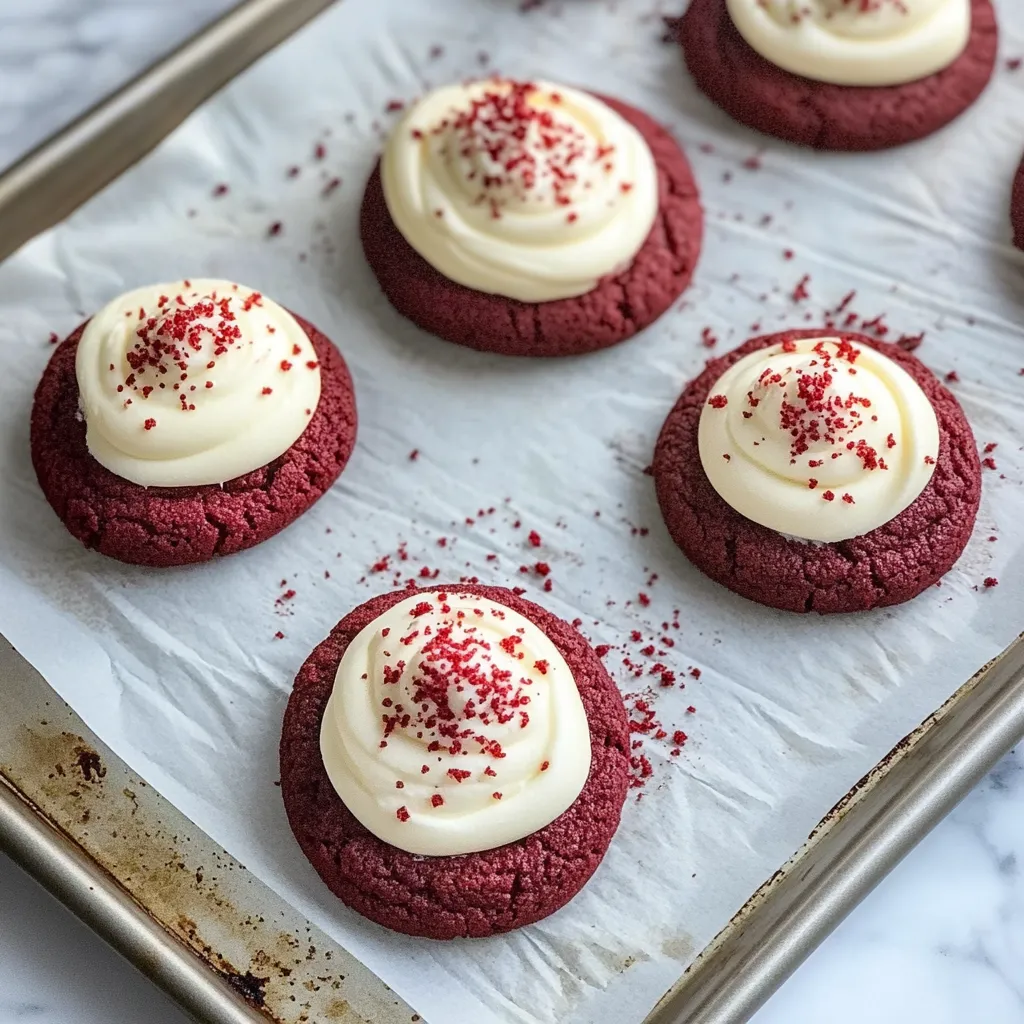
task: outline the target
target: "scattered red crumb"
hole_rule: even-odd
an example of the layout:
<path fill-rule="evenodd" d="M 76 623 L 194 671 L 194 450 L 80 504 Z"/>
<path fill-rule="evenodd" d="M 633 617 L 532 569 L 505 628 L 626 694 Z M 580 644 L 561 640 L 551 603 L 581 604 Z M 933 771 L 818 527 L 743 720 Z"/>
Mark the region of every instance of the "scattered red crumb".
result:
<path fill-rule="evenodd" d="M 983 582 L 983 586 L 988 589 L 998 586 L 999 582 L 997 578 L 993 577 L 986 577 Z"/>
<path fill-rule="evenodd" d="M 884 322 L 885 312 L 870 320 L 862 319 L 861 324 L 861 329 L 873 333 L 879 338 L 883 338 L 889 333 L 889 328 Z"/>
<path fill-rule="evenodd" d="M 403 806 L 397 809 L 396 814 L 397 819 L 403 823 L 408 821 L 410 817 L 410 814 L 407 807 Z"/>
<path fill-rule="evenodd" d="M 1024 60 L 1024 58 L 1018 57 L 1006 58 L 1005 65 L 1006 69 L 1012 72 L 1019 70 Z"/>
<path fill-rule="evenodd" d="M 279 221 L 275 221 L 268 226 L 267 233 L 268 237 L 275 237 L 281 234 L 284 225 Z"/>
<path fill-rule="evenodd" d="M 405 108 L 405 101 L 398 99 L 393 99 L 388 101 L 385 107 L 385 113 L 391 113 L 400 111 Z"/>
<path fill-rule="evenodd" d="M 327 154 L 326 146 L 322 142 L 318 142 L 314 148 L 313 155 L 315 160 L 323 160 Z"/>
<path fill-rule="evenodd" d="M 551 570 L 549 564 L 545 562 L 537 562 L 533 568 L 534 572 L 538 575 L 544 577 L 548 576 Z"/>
<path fill-rule="evenodd" d="M 701 676 L 701 670 L 695 667 L 691 667 L 688 671 L 690 676 L 695 680 L 699 680 Z"/>
<path fill-rule="evenodd" d="M 911 352 L 917 349 L 924 340 L 925 332 L 913 335 L 902 334 L 894 343 L 904 351 Z"/>
<path fill-rule="evenodd" d="M 420 450 L 418 449 L 414 449 L 409 453 L 408 458 L 411 461 L 416 461 L 420 454 Z"/>
<path fill-rule="evenodd" d="M 540 535 L 536 530 L 531 530 L 528 535 L 528 542 L 533 547 L 540 547 L 542 542 Z"/>
<path fill-rule="evenodd" d="M 994 459 L 990 456 L 983 459 L 982 462 L 983 467 L 993 471 L 997 469 L 997 465 Z"/>
<path fill-rule="evenodd" d="M 795 255 L 794 250 L 787 248 L 782 253 L 784 259 L 788 261 L 793 259 Z"/>
<path fill-rule="evenodd" d="M 713 408 L 718 409 L 726 407 L 728 403 L 728 400 L 726 396 L 720 394 L 711 396 L 708 400 L 708 405 Z"/>
<path fill-rule="evenodd" d="M 954 383 L 959 381 L 959 377 L 957 371 L 951 369 L 945 376 L 945 381 L 949 383 Z"/>
<path fill-rule="evenodd" d="M 998 443 L 994 442 L 990 442 L 985 445 L 983 450 L 985 454 L 989 454 L 994 451 L 998 447 Z"/>
<path fill-rule="evenodd" d="M 436 808 L 442 806 L 444 803 L 444 797 L 436 793 L 431 796 L 431 802 L 432 806 Z"/>
<path fill-rule="evenodd" d="M 642 607 L 648 607 L 650 604 L 650 599 L 648 595 L 643 592 L 638 592 L 638 601 Z"/>
<path fill-rule="evenodd" d="M 217 198 L 221 197 L 227 194 L 229 190 L 229 186 L 224 183 L 218 183 L 213 190 L 212 195 Z"/>
<path fill-rule="evenodd" d="M 808 299 L 810 296 L 807 286 L 811 279 L 810 274 L 805 274 L 798 282 L 793 291 L 791 297 L 794 302 L 799 302 Z"/>
<path fill-rule="evenodd" d="M 321 194 L 324 198 L 328 196 L 342 184 L 342 179 L 336 176 L 327 181 L 322 189 Z"/>
<path fill-rule="evenodd" d="M 646 756 L 641 754 L 630 758 L 630 764 L 634 772 L 634 774 L 630 781 L 630 787 L 633 788 L 639 787 L 644 785 L 646 779 L 653 775 L 653 768 L 649 760 Z"/>
<path fill-rule="evenodd" d="M 59 337 L 56 333 L 51 331 L 49 335 L 48 341 L 50 345 L 54 345 L 58 343 Z"/>
<path fill-rule="evenodd" d="M 143 426 L 147 431 L 153 429 L 157 425 L 157 421 L 153 418 L 147 418 L 144 422 Z"/>
<path fill-rule="evenodd" d="M 701 333 L 702 345 L 706 348 L 713 348 L 717 343 L 719 339 L 715 336 L 710 327 L 704 327 Z"/>
<path fill-rule="evenodd" d="M 686 708 L 686 712 L 690 714 L 692 714 L 696 713 L 696 709 L 695 706 L 691 705 Z"/>
<path fill-rule="evenodd" d="M 604 658 L 608 654 L 611 649 L 611 645 L 607 644 L 601 644 L 595 647 L 595 652 L 599 658 Z"/>
<path fill-rule="evenodd" d="M 279 630 L 274 634 L 274 639 L 281 640 L 285 638 L 285 634 Z"/>

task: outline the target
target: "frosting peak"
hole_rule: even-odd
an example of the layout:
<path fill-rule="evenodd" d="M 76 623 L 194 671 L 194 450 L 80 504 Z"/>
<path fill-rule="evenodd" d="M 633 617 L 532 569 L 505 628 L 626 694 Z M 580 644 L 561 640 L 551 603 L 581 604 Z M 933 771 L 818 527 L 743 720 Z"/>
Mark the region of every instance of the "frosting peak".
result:
<path fill-rule="evenodd" d="M 732 22 L 749 45 L 776 66 L 811 79 L 840 85 L 863 86 L 899 85 L 926 77 L 950 65 L 966 47 L 970 32 L 970 0 L 726 0 Z"/>
<path fill-rule="evenodd" d="M 144 486 L 193 486 L 222 483 L 261 467 L 283 454 L 303 433 L 320 399 L 320 372 L 317 356 L 304 330 L 290 313 L 258 292 L 229 281 L 206 279 L 143 287 L 116 298 L 88 321 L 76 352 L 76 374 L 90 454 L 113 473 Z"/>
<path fill-rule="evenodd" d="M 714 385 L 698 424 L 701 462 L 712 485 L 730 506 L 751 520 L 779 532 L 810 540 L 832 542 L 862 535 L 893 519 L 918 497 L 933 474 L 940 440 L 934 408 L 918 384 L 897 364 L 871 347 L 860 348 L 838 338 L 812 338 L 784 342 L 751 353 L 731 366 Z"/>
<path fill-rule="evenodd" d="M 650 233 L 658 208 L 657 172 L 652 155 L 641 134 L 606 104 L 585 92 L 541 82 L 519 82 L 498 78 L 437 89 L 415 104 L 391 133 L 381 161 L 382 182 L 388 209 L 397 228 L 417 252 L 446 277 L 467 287 L 528 302 L 548 301 L 583 294 L 595 288 L 600 278 L 628 266 Z"/>
<path fill-rule="evenodd" d="M 539 627 L 510 609 L 477 595 L 445 591 L 417 593 L 395 604 L 356 635 L 342 657 L 321 727 L 321 750 L 332 785 L 356 818 L 380 839 L 409 852 L 427 855 L 454 855 L 493 848 L 526 837 L 553 821 L 577 799 L 591 767 L 589 727 L 575 681 L 561 654 Z"/>

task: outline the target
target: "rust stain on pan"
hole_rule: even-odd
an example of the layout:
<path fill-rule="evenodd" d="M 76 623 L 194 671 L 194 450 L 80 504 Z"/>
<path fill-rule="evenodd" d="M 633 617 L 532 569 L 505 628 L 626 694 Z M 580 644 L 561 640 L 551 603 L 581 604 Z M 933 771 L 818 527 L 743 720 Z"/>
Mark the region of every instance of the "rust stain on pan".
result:
<path fill-rule="evenodd" d="M 0 770 L 52 825 L 84 849 L 158 924 L 185 944 L 255 1008 L 272 1020 L 298 1024 L 359 1024 L 366 1021 L 341 994 L 346 975 L 323 969 L 332 956 L 330 949 L 319 953 L 309 937 L 277 930 L 260 915 L 243 912 L 225 890 L 246 883 L 244 867 L 222 852 L 196 856 L 190 836 L 178 834 L 144 809 L 146 784 L 121 770 L 109 771 L 101 755 L 80 736 L 43 720 L 35 727 L 22 726 L 16 734 L 16 749 L 3 751 Z M 410 1020 L 405 1013 L 390 1020 Z"/>

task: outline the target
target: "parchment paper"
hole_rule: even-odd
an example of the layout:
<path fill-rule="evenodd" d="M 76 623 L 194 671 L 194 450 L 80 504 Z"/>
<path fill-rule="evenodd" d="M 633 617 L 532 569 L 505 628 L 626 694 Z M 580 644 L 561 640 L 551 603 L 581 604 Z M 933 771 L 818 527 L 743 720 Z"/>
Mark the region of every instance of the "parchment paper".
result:
<path fill-rule="evenodd" d="M 849 785 L 1024 626 L 1024 525 L 1018 431 L 1024 406 L 1023 261 L 1011 251 L 1006 216 L 1010 179 L 1024 143 L 1024 76 L 1001 63 L 985 96 L 958 124 L 928 141 L 887 155 L 819 155 L 763 139 L 731 123 L 695 92 L 650 3 L 550 2 L 523 14 L 517 0 L 446 0 L 429 4 L 345 0 L 210 101 L 153 154 L 58 228 L 35 240 L 0 269 L 4 370 L 0 381 L 0 629 L 121 757 L 249 868 L 366 963 L 432 1022 L 635 1022 Z M 280 719 L 296 667 L 345 611 L 423 569 L 520 587 L 612 648 L 605 659 L 627 692 L 653 686 L 652 706 L 669 737 L 639 736 L 654 773 L 629 799 L 614 846 L 586 891 L 552 919 L 504 938 L 439 944 L 391 935 L 348 912 L 323 887 L 291 839 L 275 783 Z M 705 250 L 686 302 L 637 339 L 595 356 L 567 361 L 515 361 L 468 352 L 420 334 L 387 308 L 360 254 L 356 209 L 393 101 L 489 68 L 593 86 L 645 107 L 687 144 L 708 210 Z M 665 413 L 708 355 L 701 331 L 719 353 L 758 331 L 817 322 L 855 288 L 843 315 L 884 316 L 893 337 L 927 332 L 918 354 L 953 383 L 981 444 L 996 443 L 976 533 L 959 566 L 934 590 L 898 609 L 836 619 L 779 614 L 742 601 L 695 572 L 667 539 L 645 469 Z M 361 418 L 358 448 L 339 484 L 301 521 L 261 548 L 204 566 L 160 573 L 123 566 L 79 548 L 40 497 L 27 452 L 31 394 L 50 352 L 49 331 L 63 336 L 122 289 L 185 276 L 226 276 L 257 287 L 309 318 L 335 339 L 353 368 Z M 1004 56 L 1024 48 L 1024 17 L 1003 2 Z M 659 661 L 687 685 L 662 688 L 649 671 Z M 533 567 L 539 559 L 551 567 L 549 594 Z M 690 737 L 676 757 L 669 753 L 676 728 Z M 791 297 L 805 273 L 809 299 Z M 636 681 L 622 658 L 642 667 Z"/>

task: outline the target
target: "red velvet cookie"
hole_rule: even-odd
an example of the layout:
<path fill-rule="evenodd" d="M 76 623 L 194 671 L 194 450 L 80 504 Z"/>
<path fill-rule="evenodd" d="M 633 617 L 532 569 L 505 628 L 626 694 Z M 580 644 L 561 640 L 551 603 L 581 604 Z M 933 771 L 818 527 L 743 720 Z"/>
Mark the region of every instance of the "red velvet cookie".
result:
<path fill-rule="evenodd" d="M 576 803 L 551 823 L 526 838 L 494 849 L 465 855 L 432 857 L 409 854 L 375 837 L 352 815 L 332 786 L 322 762 L 320 747 L 320 725 L 343 653 L 360 630 L 411 592 L 401 591 L 375 597 L 347 614 L 300 668 L 285 714 L 280 748 L 282 793 L 290 825 L 304 853 L 332 892 L 355 911 L 385 927 L 407 934 L 438 939 L 491 936 L 541 920 L 569 902 L 582 888 L 602 860 L 617 827 L 628 786 L 628 725 L 622 698 L 595 652 L 574 628 L 542 608 L 501 588 L 461 585 L 428 589 L 480 595 L 517 612 L 541 627 L 565 659 L 574 676 L 588 720 L 592 750 L 590 773 Z"/>
<path fill-rule="evenodd" d="M 1013 184 L 1011 199 L 1010 216 L 1013 231 L 1014 245 L 1018 248 L 1024 250 L 1024 161 L 1023 159 L 1017 170 Z"/>
<path fill-rule="evenodd" d="M 295 317 L 313 345 L 320 363 L 321 391 L 319 403 L 303 434 L 285 453 L 268 465 L 218 486 L 172 487 L 144 487 L 114 474 L 91 457 L 86 444 L 86 425 L 80 414 L 75 359 L 84 324 L 58 346 L 46 368 L 35 395 L 31 419 L 31 456 L 42 491 L 70 533 L 88 547 L 126 563 L 163 567 L 201 562 L 251 547 L 273 536 L 307 510 L 337 479 L 354 448 L 357 418 L 352 382 L 344 359 L 329 339 L 308 322 Z"/>
<path fill-rule="evenodd" d="M 709 362 L 705 370 L 688 385 L 667 418 L 657 442 L 652 469 L 658 498 L 669 533 L 691 562 L 706 575 L 740 595 L 767 606 L 797 612 L 848 612 L 898 604 L 914 597 L 939 580 L 956 562 L 970 538 L 980 501 L 982 471 L 972 431 L 956 399 L 917 358 L 897 347 L 856 334 L 833 331 L 798 330 L 754 338 L 722 357 Z M 894 519 L 860 537 L 833 543 L 818 543 L 793 539 L 751 521 L 734 510 L 713 488 L 702 466 L 698 448 L 698 426 L 704 405 L 714 385 L 728 368 L 748 353 L 787 341 L 810 337 L 837 337 L 862 347 L 872 347 L 901 366 L 920 386 L 936 411 L 940 440 L 934 474 L 919 497 Z"/>
<path fill-rule="evenodd" d="M 611 346 L 636 334 L 660 317 L 689 284 L 697 261 L 703 234 L 703 213 L 690 165 L 676 141 L 650 117 L 627 104 L 602 96 L 598 97 L 639 131 L 652 151 L 659 173 L 659 213 L 649 236 L 627 270 L 602 278 L 596 289 L 582 296 L 540 303 L 528 303 L 467 288 L 444 277 L 411 247 L 393 223 L 386 205 L 378 164 L 368 181 L 361 209 L 361 236 L 365 255 L 389 301 L 399 313 L 434 335 L 471 348 L 508 355 L 537 356 L 577 355 Z"/>
<path fill-rule="evenodd" d="M 823 150 L 869 151 L 897 146 L 930 135 L 960 115 L 978 98 L 992 76 L 997 50 L 997 22 L 991 0 L 971 0 L 972 26 L 967 48 L 950 66 L 935 74 L 907 84 L 882 87 L 852 87 L 814 81 L 781 69 L 760 55 L 744 39 L 730 18 L 725 0 L 694 0 L 682 18 L 669 20 L 670 29 L 682 47 L 686 63 L 700 90 L 738 122 L 777 138 Z"/>

